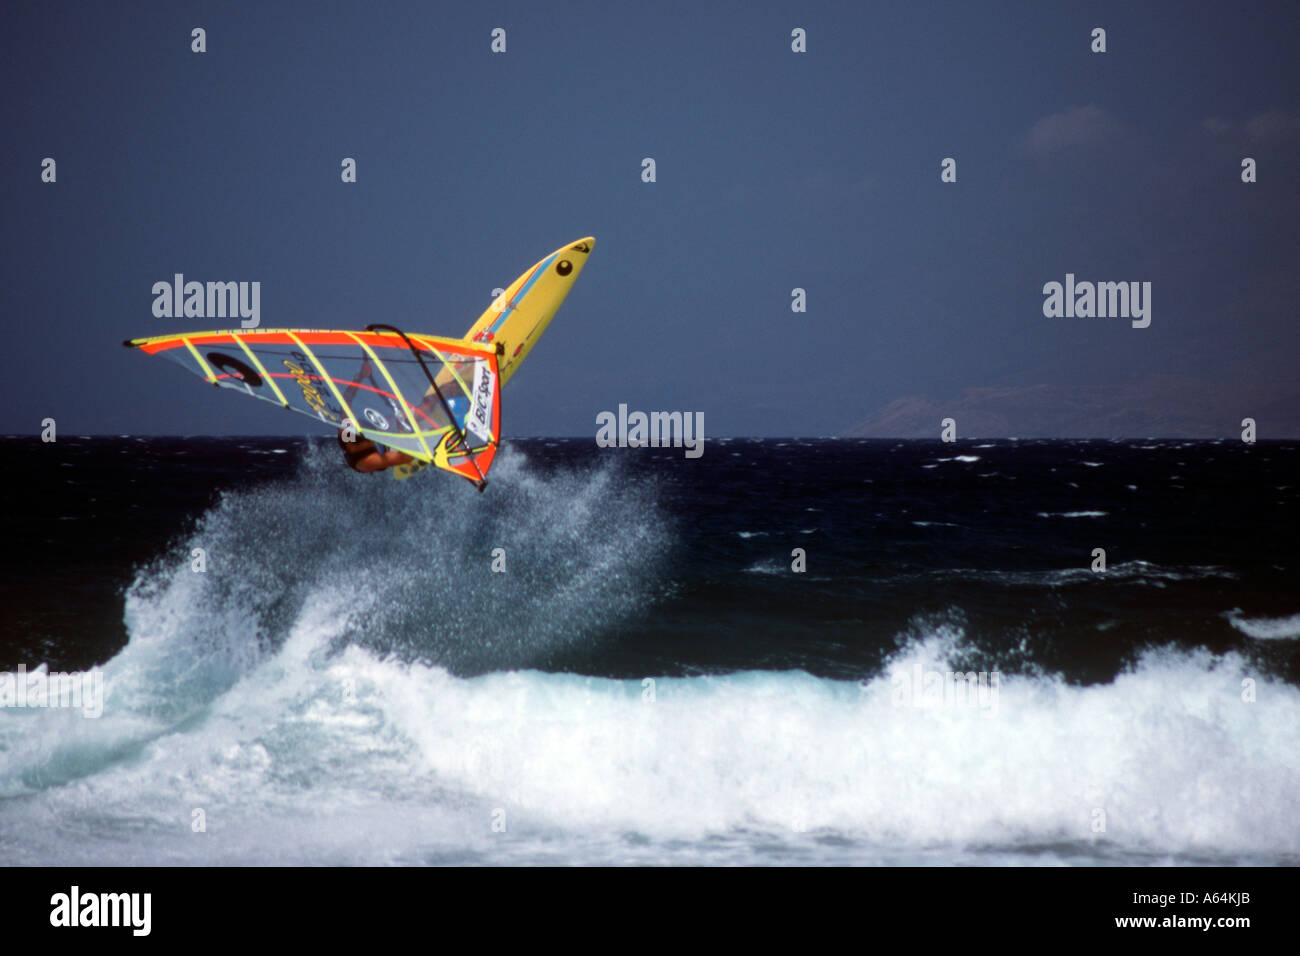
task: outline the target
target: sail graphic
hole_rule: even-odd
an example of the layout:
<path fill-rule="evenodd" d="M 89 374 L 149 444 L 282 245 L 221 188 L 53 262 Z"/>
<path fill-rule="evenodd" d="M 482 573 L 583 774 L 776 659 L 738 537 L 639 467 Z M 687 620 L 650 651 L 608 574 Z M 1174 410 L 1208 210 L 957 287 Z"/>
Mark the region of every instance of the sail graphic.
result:
<path fill-rule="evenodd" d="M 500 434 L 500 379 L 496 352 L 491 346 L 405 332 L 386 326 L 370 326 L 366 330 L 248 329 L 184 333 L 129 340 L 124 345 L 172 359 L 215 386 L 235 390 L 341 429 L 348 420 L 367 438 L 470 480 L 482 488 L 497 451 Z M 407 468 L 403 476 L 420 468 Z"/>

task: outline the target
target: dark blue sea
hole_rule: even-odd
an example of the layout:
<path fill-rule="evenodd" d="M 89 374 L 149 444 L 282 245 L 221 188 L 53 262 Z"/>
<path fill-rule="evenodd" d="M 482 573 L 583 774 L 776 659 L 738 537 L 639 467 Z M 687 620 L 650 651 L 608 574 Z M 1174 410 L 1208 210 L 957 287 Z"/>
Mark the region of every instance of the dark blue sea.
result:
<path fill-rule="evenodd" d="M 517 440 L 503 445 L 486 493 L 441 472 L 401 482 L 347 471 L 331 438 L 7 438 L 0 670 L 36 688 L 75 678 L 87 692 L 82 705 L 0 706 L 0 859 L 31 864 L 1300 864 L 1300 444 L 1172 441 L 921 441 L 709 439 L 697 460 L 676 449 L 600 449 L 590 438 Z"/>

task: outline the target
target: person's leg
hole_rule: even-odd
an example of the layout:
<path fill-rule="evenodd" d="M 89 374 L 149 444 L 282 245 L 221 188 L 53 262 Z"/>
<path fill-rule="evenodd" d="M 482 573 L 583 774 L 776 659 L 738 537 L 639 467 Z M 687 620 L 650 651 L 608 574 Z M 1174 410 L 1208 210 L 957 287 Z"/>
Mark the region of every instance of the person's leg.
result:
<path fill-rule="evenodd" d="M 404 453 L 391 449 L 381 453 L 373 441 L 363 438 L 353 442 L 343 442 L 340 432 L 339 444 L 343 449 L 348 466 L 361 473 L 371 473 L 389 468 L 396 465 L 410 463 L 413 459 Z"/>
<path fill-rule="evenodd" d="M 343 451 L 347 464 L 356 471 L 373 471 L 374 467 L 362 468 L 361 463 L 372 457 L 378 457 L 377 449 L 372 441 L 363 437 L 351 442 L 344 441 L 341 431 L 339 437 L 339 444 Z"/>
<path fill-rule="evenodd" d="M 372 451 L 366 454 L 349 458 L 349 463 L 352 468 L 360 473 L 367 474 L 382 470 L 389 467 L 384 461 L 384 456 L 376 451 Z"/>

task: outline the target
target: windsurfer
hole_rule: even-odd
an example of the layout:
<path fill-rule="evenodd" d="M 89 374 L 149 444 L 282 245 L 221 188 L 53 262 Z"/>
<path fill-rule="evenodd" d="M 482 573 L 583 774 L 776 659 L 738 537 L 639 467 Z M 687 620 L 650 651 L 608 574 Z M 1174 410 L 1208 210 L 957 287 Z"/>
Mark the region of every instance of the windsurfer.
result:
<path fill-rule="evenodd" d="M 413 461 L 412 457 L 396 450 L 380 451 L 373 441 L 361 436 L 350 442 L 345 440 L 344 431 L 340 429 L 338 437 L 339 446 L 343 449 L 346 462 L 353 469 L 361 473 L 372 473 L 388 469 L 397 465 L 407 464 Z"/>

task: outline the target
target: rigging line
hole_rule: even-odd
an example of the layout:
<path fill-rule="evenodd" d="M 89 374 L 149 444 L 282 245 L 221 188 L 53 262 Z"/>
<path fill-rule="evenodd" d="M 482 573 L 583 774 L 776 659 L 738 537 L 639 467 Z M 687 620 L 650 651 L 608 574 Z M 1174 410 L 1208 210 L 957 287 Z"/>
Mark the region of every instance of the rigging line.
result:
<path fill-rule="evenodd" d="M 479 477 L 479 483 L 485 484 L 486 480 L 477 464 L 475 456 L 471 453 L 465 430 L 457 421 L 455 416 L 436 383 L 435 379 L 429 371 L 422 355 L 404 331 L 390 325 L 380 324 L 371 324 L 366 327 L 366 331 L 374 331 L 379 330 L 390 331 L 399 335 L 407 345 L 410 350 L 416 357 L 429 382 L 432 389 L 437 396 L 452 425 L 458 432 L 462 447 L 466 450 L 466 455 Z"/>
<path fill-rule="evenodd" d="M 399 388 L 386 367 L 371 348 L 356 335 L 349 332 L 348 334 L 367 354 L 374 362 L 395 394 L 405 410 L 415 435 L 431 461 L 435 457 L 424 436 L 424 431 L 420 427 L 413 409 Z"/>

